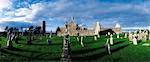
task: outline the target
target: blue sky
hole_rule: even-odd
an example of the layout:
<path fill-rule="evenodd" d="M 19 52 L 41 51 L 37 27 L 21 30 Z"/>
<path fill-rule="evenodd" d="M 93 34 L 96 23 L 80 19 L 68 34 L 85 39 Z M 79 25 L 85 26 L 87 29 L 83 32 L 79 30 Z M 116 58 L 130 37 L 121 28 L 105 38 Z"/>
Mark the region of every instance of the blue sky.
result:
<path fill-rule="evenodd" d="M 41 21 L 45 20 L 47 23 L 47 31 L 51 31 L 51 30 L 55 31 L 56 27 L 60 26 L 64 26 L 65 21 L 69 21 L 70 17 L 73 16 L 75 17 L 77 23 L 82 24 L 86 27 L 90 28 L 94 27 L 94 25 L 96 21 L 100 21 L 101 25 L 104 27 L 110 27 L 110 28 L 114 27 L 115 23 L 119 22 L 122 25 L 123 29 L 135 29 L 140 27 L 141 28 L 149 28 L 150 24 L 150 0 L 0 0 L 0 30 L 2 30 L 6 27 L 4 26 L 23 27 L 27 27 L 32 25 L 36 26 L 40 25 Z"/>

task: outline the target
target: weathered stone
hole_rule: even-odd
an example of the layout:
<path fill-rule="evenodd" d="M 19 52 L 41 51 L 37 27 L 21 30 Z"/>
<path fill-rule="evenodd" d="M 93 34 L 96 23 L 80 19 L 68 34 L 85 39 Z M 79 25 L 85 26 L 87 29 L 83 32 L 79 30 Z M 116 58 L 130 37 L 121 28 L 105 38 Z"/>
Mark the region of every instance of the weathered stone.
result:
<path fill-rule="evenodd" d="M 109 54 L 111 54 L 110 43 L 109 45 L 109 40 L 108 38 L 105 44 L 106 52 Z"/>
<path fill-rule="evenodd" d="M 134 45 L 137 45 L 137 40 L 135 35 L 133 35 L 133 40 L 132 40 Z"/>
<path fill-rule="evenodd" d="M 113 45 L 113 36 L 112 38 L 113 35 L 111 33 L 110 38 L 110 44 Z"/>
<path fill-rule="evenodd" d="M 97 40 L 97 38 L 98 37 L 94 36 L 94 40 Z"/>
<path fill-rule="evenodd" d="M 81 39 L 80 43 L 82 47 L 84 47 L 83 40 L 83 36 L 81 36 Z"/>
<path fill-rule="evenodd" d="M 125 33 L 124 38 L 127 38 L 127 33 Z"/>

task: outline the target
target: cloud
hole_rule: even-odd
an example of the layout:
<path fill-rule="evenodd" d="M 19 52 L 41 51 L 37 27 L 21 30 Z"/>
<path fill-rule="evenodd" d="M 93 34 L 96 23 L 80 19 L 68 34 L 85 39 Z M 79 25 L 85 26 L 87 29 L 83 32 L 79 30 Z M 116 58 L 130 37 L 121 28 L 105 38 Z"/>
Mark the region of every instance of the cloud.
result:
<path fill-rule="evenodd" d="M 12 5 L 12 4 L 11 0 L 0 0 L 0 11 L 2 11 L 4 9 L 10 9 Z"/>
<path fill-rule="evenodd" d="M 7 11 L 3 12 L 3 14 L 0 13 L 0 22 L 13 22 L 13 21 L 17 23 L 22 22 L 38 24 L 40 24 L 41 21 L 45 20 L 47 23 L 49 30 L 51 30 L 58 26 L 63 26 L 66 21 L 69 21 L 69 17 L 74 16 L 76 17 L 77 23 L 83 23 L 89 27 L 93 26 L 95 21 L 95 20 L 99 20 L 103 26 L 109 27 L 113 27 L 115 25 L 116 21 L 120 22 L 123 27 L 128 27 L 126 26 L 133 27 L 138 25 L 141 26 L 148 26 L 150 22 L 149 18 L 150 16 L 150 8 L 149 10 L 150 1 L 136 0 L 128 0 L 124 1 L 118 0 L 80 0 L 81 1 L 75 0 L 61 0 L 43 1 L 38 1 L 40 0 L 34 1 L 30 1 L 30 0 L 19 2 L 16 0 L 15 3 L 13 3 L 9 0 L 4 0 L 2 1 L 6 1 L 10 4 L 2 6 L 0 6 L 0 7 L 4 9 L 8 6 L 12 7 L 12 4 L 14 7 Z M 90 24 L 91 23 L 93 24 Z"/>

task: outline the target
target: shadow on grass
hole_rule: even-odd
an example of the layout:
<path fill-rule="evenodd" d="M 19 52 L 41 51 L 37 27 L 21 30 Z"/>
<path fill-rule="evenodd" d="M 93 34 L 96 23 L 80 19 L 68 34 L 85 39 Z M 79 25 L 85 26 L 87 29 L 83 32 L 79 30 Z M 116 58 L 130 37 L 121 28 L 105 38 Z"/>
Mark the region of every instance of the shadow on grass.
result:
<path fill-rule="evenodd" d="M 22 57 L 31 58 L 23 55 L 21 55 L 16 53 L 10 52 L 12 51 L 8 51 L 4 49 L 0 51 L 7 54 L 15 55 L 16 56 Z"/>
<path fill-rule="evenodd" d="M 10 49 L 8 48 L 5 49 L 9 50 L 14 51 L 27 52 L 37 53 L 41 53 L 42 52 L 34 51 L 27 50 L 16 48 L 15 47 Z"/>
<path fill-rule="evenodd" d="M 90 49 L 86 49 L 82 50 L 72 51 L 73 56 L 74 55 L 79 54 L 84 54 L 85 53 L 94 51 L 100 49 L 105 48 L 105 46 L 101 46 L 101 47 Z"/>
<path fill-rule="evenodd" d="M 124 42 L 126 41 L 114 41 L 114 45 L 119 44 Z"/>
<path fill-rule="evenodd" d="M 49 57 L 47 58 L 46 56 L 46 59 L 44 55 L 48 55 L 47 54 L 49 55 L 53 53 L 44 53 L 33 51 L 28 51 L 16 48 L 11 48 L 13 49 L 2 49 L 1 52 L 6 54 L 10 54 L 18 57 L 18 58 L 14 59 L 17 60 L 22 58 L 19 58 L 19 57 L 23 57 L 27 58 L 27 61 L 37 61 L 35 60 L 42 61 L 59 61 L 60 59 L 60 57 L 53 58 Z M 12 52 L 12 51 L 16 51 L 27 52 L 31 52 L 32 54 L 33 55 L 28 55 L 28 56 L 24 54 Z M 39 57 L 44 56 L 41 58 Z M 36 54 L 37 52 L 38 54 L 39 55 Z M 34 55 L 35 54 L 37 55 Z M 9 60 L 9 57 L 8 58 Z"/>
<path fill-rule="evenodd" d="M 46 46 L 57 45 L 63 45 L 63 43 L 57 43 L 47 44 L 49 43 L 45 44 L 37 44 L 31 43 L 33 44 L 29 44 L 32 45 L 42 46 Z"/>
<path fill-rule="evenodd" d="M 72 57 L 72 60 L 75 61 L 93 61 L 107 55 L 109 54 L 105 51 L 103 51 L 97 54 L 92 55 L 84 57 Z M 114 51 L 115 52 L 118 51 L 128 46 L 129 44 L 125 45 L 119 47 L 115 49 L 110 50 L 112 51 L 112 55 Z M 118 58 L 117 60 L 119 60 Z"/>

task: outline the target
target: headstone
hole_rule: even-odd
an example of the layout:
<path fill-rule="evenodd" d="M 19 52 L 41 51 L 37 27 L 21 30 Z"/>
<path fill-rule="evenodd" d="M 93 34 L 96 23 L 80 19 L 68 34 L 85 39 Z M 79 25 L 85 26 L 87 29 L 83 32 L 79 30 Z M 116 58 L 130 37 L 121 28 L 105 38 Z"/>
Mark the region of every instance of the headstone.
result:
<path fill-rule="evenodd" d="M 109 39 L 107 39 L 105 46 L 106 50 L 108 54 L 111 54 L 110 46 L 109 41 Z"/>
<path fill-rule="evenodd" d="M 96 34 L 94 37 L 94 40 L 97 40 Z"/>
<path fill-rule="evenodd" d="M 117 38 L 119 38 L 119 34 L 117 34 Z"/>
<path fill-rule="evenodd" d="M 127 38 L 127 33 L 125 33 L 124 38 Z"/>
<path fill-rule="evenodd" d="M 113 38 L 111 33 L 110 38 L 110 44 L 113 45 Z"/>
<path fill-rule="evenodd" d="M 77 41 L 79 41 L 79 37 L 76 37 Z"/>
<path fill-rule="evenodd" d="M 7 42 L 7 47 L 9 48 L 13 48 L 13 42 L 12 42 L 15 36 L 14 34 L 10 34 Z"/>
<path fill-rule="evenodd" d="M 150 34 L 148 36 L 150 41 Z"/>
<path fill-rule="evenodd" d="M 47 38 L 48 45 L 52 44 L 52 40 L 49 38 L 48 40 Z"/>
<path fill-rule="evenodd" d="M 83 40 L 83 36 L 81 36 L 81 41 L 80 42 L 82 47 L 84 47 Z"/>
<path fill-rule="evenodd" d="M 109 35 L 112 33 L 108 32 L 108 36 Z"/>
<path fill-rule="evenodd" d="M 131 40 L 132 42 L 133 37 L 132 39 L 132 33 L 129 32 L 129 38 L 128 36 L 130 42 Z"/>
<path fill-rule="evenodd" d="M 145 34 L 143 37 L 143 41 L 147 41 L 147 36 Z"/>
<path fill-rule="evenodd" d="M 137 36 L 138 36 L 137 40 L 141 40 L 142 38 L 142 33 L 138 33 Z"/>
<path fill-rule="evenodd" d="M 100 38 L 100 37 L 99 33 L 97 37 Z"/>
<path fill-rule="evenodd" d="M 137 40 L 135 35 L 133 35 L 133 40 L 132 40 L 134 45 L 137 45 Z"/>
<path fill-rule="evenodd" d="M 0 43 L 0 52 L 2 48 L 2 47 Z"/>

